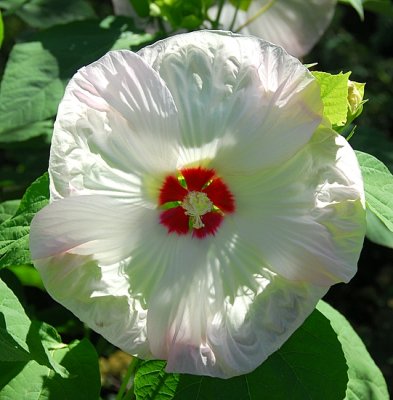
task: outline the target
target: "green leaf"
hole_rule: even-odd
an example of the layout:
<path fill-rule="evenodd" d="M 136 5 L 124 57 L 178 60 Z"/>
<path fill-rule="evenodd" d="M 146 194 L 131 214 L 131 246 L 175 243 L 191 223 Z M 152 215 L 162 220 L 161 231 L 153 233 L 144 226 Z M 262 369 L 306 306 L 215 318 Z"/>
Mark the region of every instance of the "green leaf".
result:
<path fill-rule="evenodd" d="M 364 182 L 367 208 L 380 219 L 387 229 L 393 232 L 393 176 L 385 165 L 376 158 L 369 154 L 358 151 L 356 153 L 360 166 Z"/>
<path fill-rule="evenodd" d="M 367 208 L 366 210 L 367 230 L 366 234 L 368 239 L 373 242 L 382 246 L 393 248 L 393 232 L 389 230 L 383 222 L 372 212 Z"/>
<path fill-rule="evenodd" d="M 265 398 L 272 400 L 290 400 L 318 399 L 323 392 L 326 400 L 343 399 L 347 384 L 347 368 L 341 346 L 328 320 L 319 311 L 314 311 L 305 322 L 277 352 L 273 354 L 258 368 L 252 373 L 225 380 L 208 377 L 195 376 L 182 374 L 168 374 L 164 372 L 165 363 L 161 361 L 149 361 L 142 363 L 136 374 L 135 381 L 135 392 L 138 400 L 169 399 L 180 399 L 194 400 L 198 399 L 255 400 Z"/>
<path fill-rule="evenodd" d="M 13 12 L 20 7 L 27 1 L 25 0 L 0 0 L 0 7 L 8 11 L 6 12 Z"/>
<path fill-rule="evenodd" d="M 363 1 L 361 0 L 340 0 L 341 3 L 348 4 L 354 8 L 359 15 L 359 16 L 362 21 L 364 18 Z"/>
<path fill-rule="evenodd" d="M 31 322 L 17 298 L 0 278 L 0 340 L 1 344 L 0 359 L 2 361 L 26 361 L 30 359 L 30 351 L 26 342 Z M 14 354 L 12 353 L 12 349 L 14 349 Z"/>
<path fill-rule="evenodd" d="M 0 341 L 2 345 L 1 349 L 0 360 L 8 362 L 15 361 L 20 361 L 27 362 L 33 360 L 40 364 L 51 368 L 64 377 L 68 377 L 68 372 L 54 360 L 43 346 L 41 340 L 41 323 L 35 322 L 32 323 L 26 314 L 18 299 L 2 280 L 0 280 L 0 292 L 1 296 L 0 309 Z"/>
<path fill-rule="evenodd" d="M 36 287 L 42 290 L 45 290 L 41 277 L 38 271 L 31 265 L 14 265 L 7 268 L 11 270 L 18 279 L 23 286 L 29 286 Z"/>
<path fill-rule="evenodd" d="M 59 66 L 59 76 L 66 82 L 83 66 L 97 60 L 114 47 L 123 36 L 130 32 L 135 33 L 135 28 L 130 18 L 109 16 L 102 21 L 79 21 L 64 25 L 60 25 L 38 33 L 33 36 L 32 40 L 41 42 L 44 48 L 49 50 L 51 54 L 55 57 Z M 144 38 L 151 40 L 152 36 L 148 35 Z M 132 50 L 139 48 L 140 41 L 139 39 L 137 48 L 132 47 Z"/>
<path fill-rule="evenodd" d="M 137 14 L 141 17 L 145 17 L 149 16 L 150 10 L 150 5 L 148 0 L 130 0 L 131 3 Z"/>
<path fill-rule="evenodd" d="M 60 399 L 62 398 L 76 400 L 98 400 L 101 387 L 97 353 L 94 347 L 86 338 L 81 341 L 74 341 L 67 346 L 53 350 L 53 355 L 54 359 L 66 368 L 71 373 L 71 378 L 66 380 L 62 379 L 59 375 L 54 375 L 51 373 L 52 377 L 48 382 L 48 396 L 42 397 L 45 399 Z"/>
<path fill-rule="evenodd" d="M 154 41 L 155 35 L 148 33 L 138 34 L 131 32 L 123 32 L 119 38 L 112 46 L 111 50 L 116 50 L 127 49 L 138 48 L 142 47 Z"/>
<path fill-rule="evenodd" d="M 348 102 L 347 98 L 348 96 L 348 79 L 351 73 L 349 72 L 344 74 L 342 73 L 336 75 L 332 75 L 324 72 L 316 72 L 311 72 L 320 85 L 322 101 L 324 105 L 324 116 L 327 117 L 333 126 L 341 127 L 344 126 L 347 120 Z"/>
<path fill-rule="evenodd" d="M 317 308 L 325 317 L 329 319 L 332 327 L 337 334 L 338 339 L 342 346 L 348 368 L 348 377 L 349 379 L 346 392 L 345 400 L 388 400 L 389 396 L 384 378 L 381 372 L 369 354 L 364 344 L 348 322 L 342 315 L 326 303 L 322 301 L 319 301 Z"/>
<path fill-rule="evenodd" d="M 0 9 L 0 47 L 1 47 L 4 37 L 4 30 L 3 21 L 1 11 Z"/>
<path fill-rule="evenodd" d="M 363 6 L 366 10 L 386 16 L 388 16 L 393 17 L 393 3 L 389 0 L 364 0 L 363 2 Z"/>
<path fill-rule="evenodd" d="M 135 377 L 134 388 L 137 400 L 173 399 L 179 382 L 180 376 L 179 374 L 170 374 L 165 372 L 166 363 L 163 361 L 153 360 L 155 361 L 145 361 L 140 364 Z"/>
<path fill-rule="evenodd" d="M 131 49 L 136 50 L 154 41 L 157 35 L 143 32 L 140 33 L 131 31 L 127 29 L 128 30 L 122 30 L 115 42 L 112 45 L 110 49 L 111 50 Z M 129 19 L 124 19 L 121 17 L 109 16 L 103 20 L 100 24 L 101 28 L 111 29 L 115 26 L 119 26 L 122 24 L 126 24 L 122 26 L 127 26 L 129 23 Z"/>
<path fill-rule="evenodd" d="M 243 11 L 247 11 L 250 5 L 252 0 L 230 0 L 230 3 L 232 3 L 234 7 L 238 7 L 239 9 Z"/>
<path fill-rule="evenodd" d="M 362 124 L 362 125 L 358 127 L 357 134 L 352 137 L 350 142 L 352 147 L 363 152 L 370 154 L 382 161 L 389 169 L 393 173 L 393 142 L 380 130 L 366 124 Z"/>
<path fill-rule="evenodd" d="M 37 33 L 30 38 L 30 42 L 17 44 L 13 48 L 9 57 L 0 89 L 0 142 L 21 141 L 37 135 L 47 134 L 50 121 L 43 121 L 54 116 L 64 92 L 64 88 L 69 79 L 76 73 L 79 68 L 98 59 L 114 47 L 118 48 L 126 45 L 134 50 L 152 39 L 153 35 L 129 36 L 133 27 L 132 22 L 129 18 L 113 17 L 102 22 L 96 21 L 79 21 L 63 25 L 59 25 Z"/>
<path fill-rule="evenodd" d="M 1 315 L 0 316 L 0 346 L 1 350 L 0 359 L 0 366 L 2 362 L 27 362 L 30 357 L 29 353 L 21 347 L 20 347 L 18 343 L 14 341 L 12 337 L 8 334 L 4 326 Z"/>
<path fill-rule="evenodd" d="M 54 399 L 96 400 L 99 398 L 100 384 L 98 365 L 98 358 L 94 348 L 88 340 L 76 341 L 68 345 L 62 343 L 59 336 L 53 327 L 38 321 L 30 321 L 16 297 L 8 287 L 0 279 L 0 344 L 2 345 L 0 353 L 0 399 L 35 399 L 39 400 Z"/>
<path fill-rule="evenodd" d="M 19 206 L 20 202 L 20 200 L 10 200 L 0 204 L 0 224 L 2 223 L 13 216 L 16 212 Z"/>
<path fill-rule="evenodd" d="M 54 115 L 57 109 L 58 103 L 63 93 L 64 86 L 59 78 L 59 71 L 56 59 L 48 50 L 43 47 L 42 43 L 36 42 L 30 43 L 21 43 L 14 46 L 7 63 L 0 89 L 0 139 L 2 133 L 9 130 L 21 127 L 34 122 L 49 118 Z"/>
<path fill-rule="evenodd" d="M 0 325 L 3 335 L 3 342 L 4 340 L 4 332 L 7 332 L 8 337 L 12 339 L 18 347 L 22 349 L 29 355 L 30 352 L 27 343 L 27 339 L 31 323 L 18 299 L 2 280 L 0 278 Z M 4 361 L 5 354 L 1 350 L 0 355 L 0 359 Z"/>
<path fill-rule="evenodd" d="M 29 241 L 28 237 L 30 228 L 30 224 L 33 217 L 38 211 L 48 203 L 49 195 L 49 179 L 46 173 L 33 183 L 27 190 L 21 201 L 20 205 L 14 216 L 3 222 L 0 226 L 0 268 L 13 265 L 27 264 L 31 262 L 29 247 Z"/>
<path fill-rule="evenodd" d="M 96 17 L 95 13 L 88 1 L 84 0 L 31 0 L 24 3 L 22 7 L 16 11 L 16 14 L 29 25 L 35 28 L 47 28 L 54 25 L 61 24 L 65 24 L 74 21 L 92 18 Z"/>
<path fill-rule="evenodd" d="M 176 29 L 180 28 L 193 29 L 197 29 L 203 22 L 206 16 L 207 8 L 211 1 L 201 0 L 191 0 L 187 1 L 171 0 L 155 0 L 153 7 L 156 11 L 152 12 L 159 16 L 160 16 L 166 20 Z"/>
<path fill-rule="evenodd" d="M 70 377 L 69 372 L 52 357 L 51 351 L 54 345 L 53 343 L 56 339 L 56 345 L 62 347 L 65 345 L 61 344 L 59 345 L 61 339 L 54 328 L 40 321 L 31 321 L 27 338 L 27 342 L 31 355 L 32 360 L 54 371 L 63 378 L 67 378 Z"/>
<path fill-rule="evenodd" d="M 35 137 L 42 136 L 48 139 L 48 142 L 51 137 L 53 129 L 53 120 L 45 120 L 43 121 L 36 122 L 3 132 L 0 136 L 0 144 L 14 143 L 19 142 L 25 141 Z"/>
<path fill-rule="evenodd" d="M 18 363 L 4 363 L 0 362 L 0 370 L 8 372 L 0 376 L 0 398 L 9 399 L 31 399 L 44 400 L 61 399 L 84 400 L 95 400 L 99 399 L 100 387 L 100 381 L 98 365 L 98 358 L 94 348 L 88 340 L 86 339 L 80 341 L 75 341 L 68 345 L 51 351 L 53 358 L 70 372 L 70 378 L 65 379 L 56 374 L 48 368 L 32 360 L 26 364 Z"/>

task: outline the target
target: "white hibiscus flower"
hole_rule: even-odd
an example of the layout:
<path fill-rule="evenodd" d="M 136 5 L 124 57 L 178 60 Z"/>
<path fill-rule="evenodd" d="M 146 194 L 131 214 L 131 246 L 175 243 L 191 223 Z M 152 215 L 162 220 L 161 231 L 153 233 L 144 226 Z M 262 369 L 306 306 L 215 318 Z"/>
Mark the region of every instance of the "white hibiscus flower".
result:
<path fill-rule="evenodd" d="M 136 53 L 114 50 L 92 64 L 79 70 L 69 83 L 59 109 L 52 142 L 49 171 L 51 180 L 51 204 L 37 214 L 31 226 L 31 245 L 32 257 L 50 294 L 92 328 L 121 349 L 142 358 L 166 359 L 168 371 L 224 377 L 230 377 L 252 371 L 285 342 L 302 323 L 332 284 L 349 280 L 354 274 L 365 231 L 362 179 L 354 153 L 346 141 L 322 121 L 322 106 L 319 87 L 306 68 L 280 48 L 259 39 L 222 32 L 203 31 L 170 37 Z"/>
<path fill-rule="evenodd" d="M 236 12 L 236 8 L 228 2 L 224 6 L 220 20 L 221 23 L 227 30 L 232 24 L 233 19 L 236 13 L 236 19 L 232 28 L 236 31 L 246 34 L 250 34 L 264 39 L 281 46 L 294 56 L 298 57 L 302 57 L 307 54 L 318 41 L 329 25 L 333 17 L 336 4 L 336 0 L 253 0 L 250 5 L 247 11 L 240 11 Z M 214 9 L 217 13 L 217 6 L 211 11 L 212 17 Z"/>

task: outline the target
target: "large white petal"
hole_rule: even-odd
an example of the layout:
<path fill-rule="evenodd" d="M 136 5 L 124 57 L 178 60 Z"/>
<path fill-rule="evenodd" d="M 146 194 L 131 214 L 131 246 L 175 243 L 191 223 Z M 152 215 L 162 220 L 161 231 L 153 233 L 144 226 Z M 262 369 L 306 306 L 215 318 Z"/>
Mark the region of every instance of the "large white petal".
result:
<path fill-rule="evenodd" d="M 309 145 L 291 160 L 279 167 L 248 176 L 237 176 L 227 177 L 227 181 L 234 192 L 237 202 L 237 209 L 233 217 L 236 229 L 241 237 L 245 238 L 257 248 L 270 269 L 291 280 L 307 281 L 315 284 L 328 286 L 341 281 L 347 282 L 355 274 L 357 262 L 362 246 L 365 229 L 365 219 L 363 185 L 359 167 L 354 152 L 343 138 L 327 128 L 320 127 Z"/>
<path fill-rule="evenodd" d="M 74 196 L 58 200 L 41 210 L 34 218 L 31 226 L 30 241 L 31 254 L 35 266 L 39 271 L 46 288 L 53 298 L 70 310 L 79 318 L 114 344 L 132 354 L 144 358 L 152 358 L 146 333 L 147 304 L 151 293 L 159 287 L 160 276 L 168 266 L 165 259 L 166 239 L 176 240 L 175 236 L 168 236 L 165 228 L 159 224 L 159 216 L 156 210 L 147 209 L 110 197 L 95 195 Z"/>
<path fill-rule="evenodd" d="M 320 298 L 327 292 L 328 288 L 323 288 L 303 282 L 290 281 L 276 275 L 272 275 L 270 271 L 265 270 L 253 278 L 260 284 L 260 290 L 256 292 L 247 287 L 240 287 L 235 300 L 232 304 L 226 298 L 225 311 L 217 314 L 213 324 L 209 327 L 208 334 L 210 344 L 216 357 L 217 363 L 211 371 L 213 375 L 225 377 L 247 373 L 255 369 L 273 353 L 282 346 L 285 342 L 312 312 Z"/>
<path fill-rule="evenodd" d="M 166 248 L 166 240 L 176 240 L 175 236 L 168 236 L 165 228 L 159 224 L 159 216 L 156 210 L 138 207 L 134 204 L 111 197 L 95 195 L 70 196 L 53 202 L 35 216 L 31 225 L 30 243 L 32 257 L 35 266 L 39 271 L 46 288 L 53 298 L 69 309 L 79 318 L 114 344 L 131 354 L 146 358 L 152 358 L 146 333 L 147 305 L 152 292 L 159 289 L 160 276 L 170 265 L 165 258 Z"/>
<path fill-rule="evenodd" d="M 151 292 L 148 302 L 147 329 L 147 335 L 152 353 L 155 358 L 164 359 L 176 358 L 175 352 L 176 344 L 184 344 L 192 352 L 194 347 L 199 347 L 209 322 L 209 310 L 206 303 L 208 294 L 204 290 L 207 277 L 205 275 L 206 243 L 197 239 L 191 239 L 187 237 L 175 237 L 173 235 L 165 240 L 165 244 L 161 250 L 161 254 L 156 253 L 157 261 L 153 261 L 153 267 L 162 264 L 156 270 L 160 271 L 159 280 L 156 280 L 155 290 Z M 201 297 L 196 297 L 194 293 L 198 293 Z M 203 308 L 202 315 L 198 312 Z"/>
<path fill-rule="evenodd" d="M 49 170 L 52 178 L 52 194 L 54 198 L 77 194 L 93 194 L 100 190 L 104 190 L 110 195 L 117 192 L 121 196 L 126 196 L 138 189 L 147 172 L 151 174 L 163 173 L 176 168 L 179 131 L 178 127 L 177 112 L 172 97 L 161 78 L 137 55 L 129 51 L 109 52 L 95 63 L 81 69 L 71 80 L 59 108 L 52 144 Z"/>
<path fill-rule="evenodd" d="M 147 311 L 143 306 L 138 297 L 130 296 L 128 278 L 121 272 L 120 264 L 101 266 L 98 261 L 89 256 L 66 253 L 62 253 L 48 258 L 38 259 L 34 261 L 35 266 L 39 271 L 48 292 L 53 298 L 75 314 L 81 320 L 94 330 L 112 342 L 130 353 L 143 358 L 151 357 L 146 337 L 146 317 Z"/>
<path fill-rule="evenodd" d="M 271 42 L 281 46 L 291 54 L 296 57 L 301 57 L 307 54 L 318 41 L 332 20 L 337 0 L 253 0 L 247 12 L 239 11 L 237 14 L 237 19 L 233 30 L 246 34 L 250 34 Z M 228 3 L 224 7 L 220 21 L 224 28 L 228 29 L 235 13 L 235 7 Z M 247 23 L 250 19 L 251 23 Z M 241 28 L 246 23 L 245 27 Z"/>
<path fill-rule="evenodd" d="M 291 282 L 267 270 L 258 252 L 234 233 L 232 220 L 226 220 L 216 237 L 201 240 L 171 235 L 152 218 L 147 217 L 145 228 L 136 239 L 129 236 L 129 256 L 110 265 L 104 253 L 106 244 L 101 237 L 103 225 L 109 226 L 108 238 L 114 233 L 110 221 L 115 216 L 110 213 L 106 218 L 97 213 L 97 223 L 83 216 L 89 209 L 87 201 L 100 196 L 78 196 L 54 202 L 43 220 L 38 216 L 32 227 L 33 236 L 37 236 L 37 229 L 47 228 L 40 241 L 51 240 L 51 235 L 63 230 L 63 239 L 53 239 L 53 248 L 40 250 L 32 243 L 33 257 L 44 257 L 34 261 L 50 294 L 93 329 L 125 351 L 143 358 L 162 358 L 168 360 L 168 371 L 217 376 L 226 378 L 252 371 L 283 343 L 304 320 L 327 289 L 304 283 Z M 62 204 L 68 217 L 56 228 L 45 218 L 51 218 Z M 63 242 L 69 233 L 79 241 L 72 243 L 75 247 L 66 252 Z M 76 211 L 70 212 L 64 203 L 77 201 L 81 203 Z M 75 232 L 74 226 L 82 230 L 85 223 L 93 223 L 91 232 Z M 103 211 L 104 199 L 99 207 L 91 206 L 96 211 Z M 75 217 L 84 219 L 80 225 L 76 224 Z M 120 206 L 120 219 L 125 217 Z"/>
<path fill-rule="evenodd" d="M 66 252 L 74 254 L 90 255 L 104 264 L 112 264 L 124 260 L 130 255 L 131 251 L 140 238 L 140 226 L 147 232 L 151 226 L 155 228 L 158 223 L 158 218 L 156 211 L 130 202 L 121 202 L 110 197 L 95 195 L 88 195 L 84 196 L 74 196 L 55 201 L 37 213 L 32 222 L 30 236 L 30 246 L 33 260 L 59 255 Z"/>
<path fill-rule="evenodd" d="M 321 120 L 322 106 L 319 87 L 307 69 L 296 59 L 290 56 L 280 48 L 255 38 L 235 35 L 225 32 L 213 32 L 204 31 L 183 35 L 178 35 L 145 48 L 139 52 L 142 58 L 158 72 L 171 92 L 179 112 L 183 153 L 182 164 L 213 158 L 216 166 L 224 171 L 232 170 L 238 173 L 282 162 L 290 157 L 307 143 Z"/>
<path fill-rule="evenodd" d="M 157 290 L 153 292 L 148 303 L 147 326 L 147 335 L 152 353 L 154 357 L 168 360 L 167 368 L 168 372 L 179 372 L 215 376 L 226 378 L 250 372 L 258 366 L 271 354 L 280 347 L 311 312 L 317 302 L 328 290 L 302 282 L 292 282 L 272 273 L 263 266 L 263 262 L 247 243 L 240 240 L 233 232 L 230 222 L 214 240 L 177 242 L 167 243 L 165 256 L 160 258 L 169 264 L 163 270 Z"/>

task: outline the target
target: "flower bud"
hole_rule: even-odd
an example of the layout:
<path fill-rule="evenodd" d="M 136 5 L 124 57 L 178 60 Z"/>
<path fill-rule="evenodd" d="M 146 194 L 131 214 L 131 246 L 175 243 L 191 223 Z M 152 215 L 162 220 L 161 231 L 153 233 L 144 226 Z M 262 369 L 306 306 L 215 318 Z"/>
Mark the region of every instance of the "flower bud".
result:
<path fill-rule="evenodd" d="M 348 104 L 348 116 L 347 118 L 349 122 L 356 118 L 362 111 L 364 102 L 363 99 L 364 95 L 364 91 L 365 83 L 359 83 L 354 81 L 348 80 L 348 98 L 347 96 Z"/>

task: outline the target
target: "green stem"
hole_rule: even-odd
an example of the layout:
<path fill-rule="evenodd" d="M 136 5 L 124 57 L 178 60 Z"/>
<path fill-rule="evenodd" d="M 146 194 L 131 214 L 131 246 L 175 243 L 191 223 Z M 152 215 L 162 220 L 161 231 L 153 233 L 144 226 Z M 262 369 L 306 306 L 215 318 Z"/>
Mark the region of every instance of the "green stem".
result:
<path fill-rule="evenodd" d="M 255 13 L 254 15 L 247 20 L 242 25 L 237 28 L 235 32 L 238 32 L 245 27 L 254 21 L 258 18 L 269 9 L 270 9 L 273 4 L 274 4 L 276 0 L 272 0 L 269 2 Z"/>
<path fill-rule="evenodd" d="M 135 395 L 133 389 L 134 388 L 130 388 L 125 395 L 122 400 L 133 400 L 135 399 Z"/>
<path fill-rule="evenodd" d="M 125 400 L 128 395 L 129 392 L 133 393 L 132 387 L 128 389 L 127 393 L 124 395 L 127 389 L 127 386 L 130 380 L 132 375 L 137 367 L 139 363 L 139 359 L 135 357 L 134 357 L 129 365 L 126 373 L 124 377 L 116 398 L 116 400 Z"/>
<path fill-rule="evenodd" d="M 220 1 L 216 18 L 212 25 L 213 30 L 214 29 L 217 29 L 219 25 L 219 22 L 221 15 L 225 0 L 220 0 Z"/>
<path fill-rule="evenodd" d="M 167 33 L 163 19 L 160 17 L 156 17 L 157 19 L 158 24 L 159 28 L 163 33 L 163 36 L 168 36 Z"/>
<path fill-rule="evenodd" d="M 231 23 L 229 29 L 231 31 L 233 31 L 233 28 L 237 18 L 238 12 L 239 10 L 240 0 L 238 0 L 237 3 L 237 4 Z"/>

